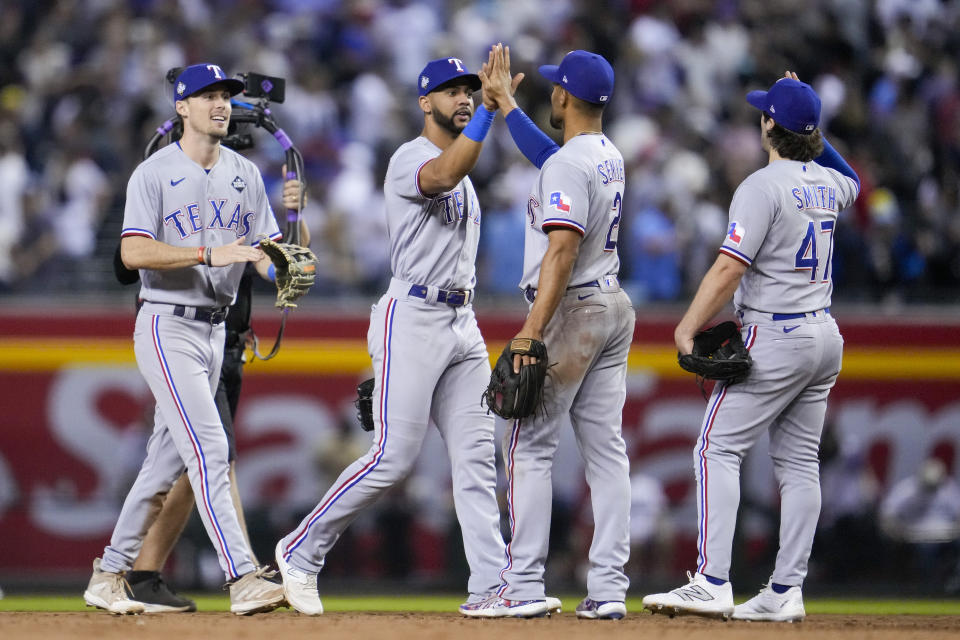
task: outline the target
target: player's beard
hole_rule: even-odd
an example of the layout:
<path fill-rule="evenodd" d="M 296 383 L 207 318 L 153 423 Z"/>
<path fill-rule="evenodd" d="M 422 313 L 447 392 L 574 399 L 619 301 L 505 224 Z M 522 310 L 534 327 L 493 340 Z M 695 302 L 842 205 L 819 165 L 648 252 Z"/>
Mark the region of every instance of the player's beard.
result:
<path fill-rule="evenodd" d="M 457 112 L 461 111 L 463 109 L 457 109 L 451 116 L 447 116 L 439 111 L 440 110 L 435 108 L 431 111 L 431 115 L 437 125 L 449 132 L 452 136 L 456 137 L 462 132 L 466 125 L 460 126 L 453 122 Z"/>

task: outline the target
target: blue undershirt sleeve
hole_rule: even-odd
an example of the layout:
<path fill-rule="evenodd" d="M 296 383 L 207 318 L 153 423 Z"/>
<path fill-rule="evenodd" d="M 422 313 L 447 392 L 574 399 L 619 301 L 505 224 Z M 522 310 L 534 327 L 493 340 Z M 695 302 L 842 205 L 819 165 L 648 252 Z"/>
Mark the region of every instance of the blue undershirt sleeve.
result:
<path fill-rule="evenodd" d="M 823 151 L 814 161 L 822 166 L 833 169 L 850 178 L 857 184 L 858 192 L 860 188 L 860 182 L 859 178 L 855 172 L 845 160 L 832 146 L 824 136 L 823 141 L 824 147 Z"/>
<path fill-rule="evenodd" d="M 518 148 L 525 157 L 539 169 L 560 147 L 548 136 L 540 130 L 520 108 L 515 108 L 507 115 L 505 119 L 512 137 Z"/>

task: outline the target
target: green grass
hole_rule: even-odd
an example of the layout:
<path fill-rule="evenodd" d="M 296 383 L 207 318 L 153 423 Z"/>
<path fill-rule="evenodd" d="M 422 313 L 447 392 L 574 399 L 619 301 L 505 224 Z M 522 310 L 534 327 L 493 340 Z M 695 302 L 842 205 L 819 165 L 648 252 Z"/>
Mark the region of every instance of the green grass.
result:
<path fill-rule="evenodd" d="M 804 602 L 807 614 L 884 615 L 960 615 L 960 600 L 914 599 L 809 599 Z M 324 596 L 323 601 L 325 610 L 331 612 L 348 611 L 393 612 L 454 612 L 463 599 L 457 596 L 398 596 Z M 84 606 L 81 596 L 17 595 L 7 595 L 0 603 L 0 612 L 11 611 L 61 612 L 91 610 Z M 228 595 L 188 594 L 196 601 L 200 611 L 226 611 L 230 608 Z M 571 595 L 563 598 L 565 612 L 572 612 L 580 597 Z M 639 612 L 642 608 L 640 598 L 630 598 L 626 604 L 631 612 Z"/>

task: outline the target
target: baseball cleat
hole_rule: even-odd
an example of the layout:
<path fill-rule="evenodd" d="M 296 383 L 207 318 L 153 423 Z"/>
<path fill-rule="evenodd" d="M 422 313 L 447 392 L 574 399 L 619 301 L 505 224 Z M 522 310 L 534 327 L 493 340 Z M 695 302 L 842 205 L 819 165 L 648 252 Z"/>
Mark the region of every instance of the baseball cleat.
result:
<path fill-rule="evenodd" d="M 558 614 L 562 612 L 562 601 L 558 598 L 546 596 L 546 602 L 549 614 L 557 613 Z"/>
<path fill-rule="evenodd" d="M 270 611 L 284 604 L 284 589 L 282 585 L 269 580 L 277 575 L 275 571 L 270 571 L 265 567 L 260 567 L 230 582 L 229 587 L 231 603 L 230 611 L 238 615 L 248 615 Z"/>
<path fill-rule="evenodd" d="M 726 620 L 732 615 L 734 608 L 731 583 L 727 581 L 722 585 L 715 585 L 708 581 L 703 574 L 697 573 L 692 575 L 687 571 L 689 583 L 670 592 L 647 595 L 642 600 L 643 607 L 655 614 L 662 613 L 672 617 L 678 615 L 695 615 L 719 618 Z"/>
<path fill-rule="evenodd" d="M 550 616 L 550 611 L 546 600 L 535 600 L 513 601 L 494 595 L 484 600 L 473 603 L 465 603 L 459 607 L 460 613 L 466 617 L 481 618 L 498 618 L 513 617 L 526 618 Z"/>
<path fill-rule="evenodd" d="M 113 614 L 136 614 L 144 612 L 144 604 L 132 600 L 130 588 L 122 574 L 103 571 L 101 567 L 101 558 L 95 558 L 93 562 L 93 573 L 84 594 L 84 600 L 87 605 L 107 610 Z"/>
<path fill-rule="evenodd" d="M 802 621 L 805 617 L 801 588 L 797 586 L 793 586 L 783 593 L 777 593 L 767 584 L 756 596 L 742 604 L 735 606 L 732 616 L 734 620 L 788 622 Z"/>
<path fill-rule="evenodd" d="M 576 608 L 575 612 L 577 617 L 583 619 L 611 619 L 618 620 L 624 618 L 627 612 L 624 601 L 594 601 L 588 597 L 581 601 Z"/>
<path fill-rule="evenodd" d="M 184 612 L 196 612 L 196 605 L 194 601 L 176 594 L 165 582 L 159 572 L 153 571 L 151 572 L 136 572 L 149 574 L 135 582 L 128 582 L 131 592 L 133 601 L 143 604 L 145 613 Z"/>
<path fill-rule="evenodd" d="M 281 540 L 277 544 L 275 551 L 275 557 L 283 583 L 283 592 L 289 605 L 299 612 L 308 615 L 321 615 L 323 611 L 323 606 L 319 595 L 317 583 L 317 573 L 305 572 L 294 567 L 285 560 Z"/>

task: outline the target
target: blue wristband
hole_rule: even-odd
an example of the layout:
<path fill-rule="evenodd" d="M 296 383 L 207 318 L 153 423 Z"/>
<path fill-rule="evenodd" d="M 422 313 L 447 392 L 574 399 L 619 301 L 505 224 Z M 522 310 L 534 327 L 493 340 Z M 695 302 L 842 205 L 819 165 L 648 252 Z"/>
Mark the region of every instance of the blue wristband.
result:
<path fill-rule="evenodd" d="M 276 273 L 275 265 L 271 263 L 268 269 L 267 273 L 268 277 L 271 282 L 275 282 L 276 280 Z"/>
<path fill-rule="evenodd" d="M 495 116 L 495 112 L 488 111 L 482 103 L 476 109 L 474 116 L 463 130 L 462 134 L 468 138 L 477 142 L 482 142 L 487 134 L 491 126 Z"/>

